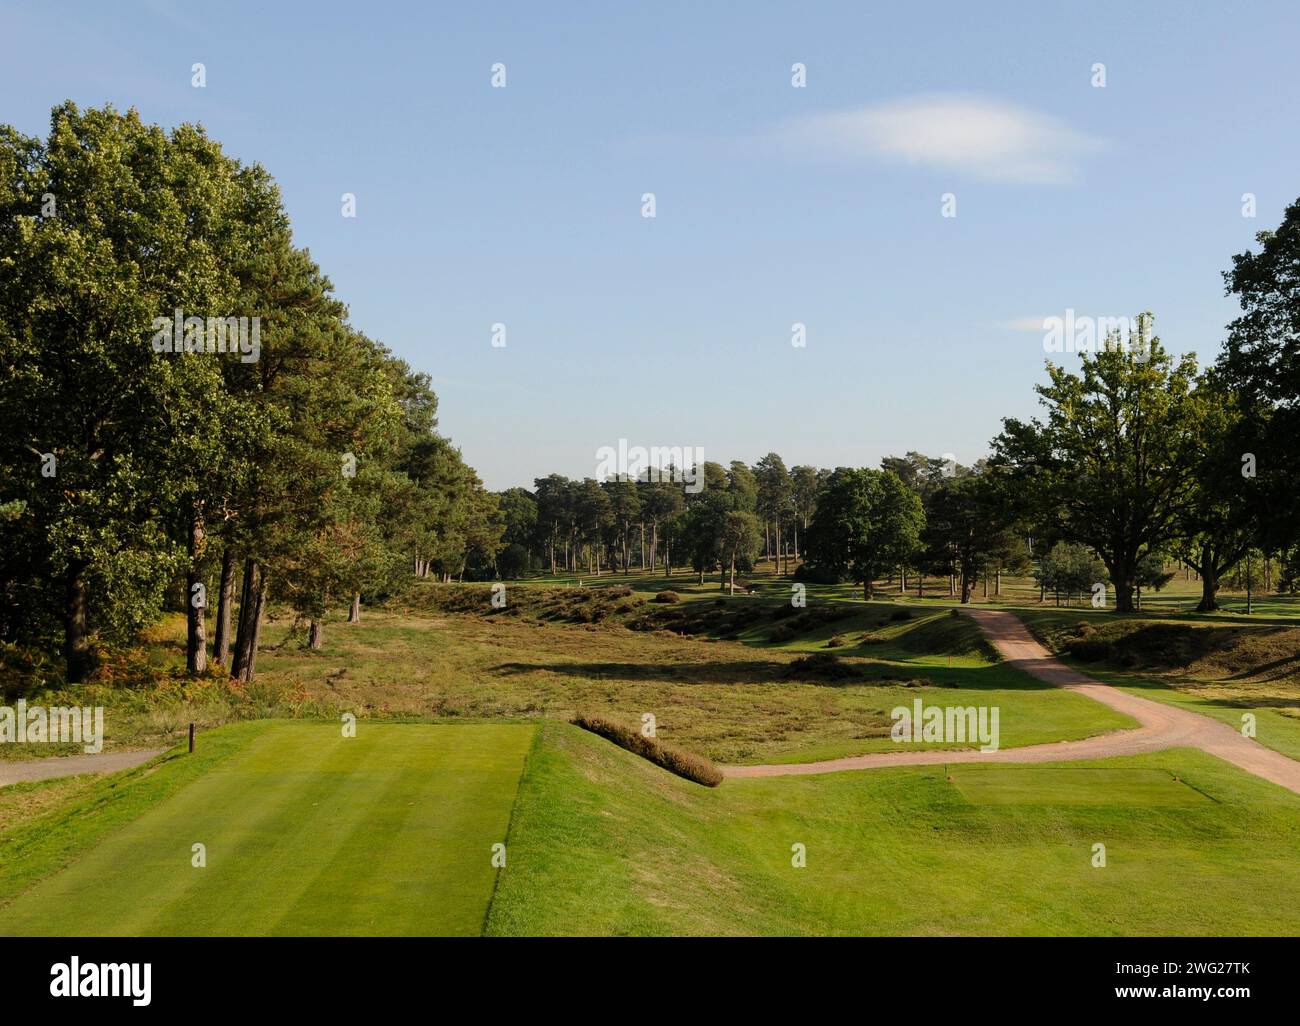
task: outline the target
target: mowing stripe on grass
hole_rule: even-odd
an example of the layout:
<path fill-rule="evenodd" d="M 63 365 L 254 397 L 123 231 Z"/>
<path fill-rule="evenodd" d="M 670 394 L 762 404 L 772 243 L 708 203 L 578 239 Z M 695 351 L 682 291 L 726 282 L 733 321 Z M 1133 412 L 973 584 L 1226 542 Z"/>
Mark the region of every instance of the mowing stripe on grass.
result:
<path fill-rule="evenodd" d="M 252 739 L 243 750 L 86 852 L 78 861 L 28 891 L 0 913 L 1 934 L 132 935 L 442 935 L 479 934 L 496 875 L 490 863 L 492 843 L 504 841 L 518 781 L 536 728 L 525 725 L 372 724 L 362 721 L 356 739 L 342 739 L 337 725 L 287 724 L 273 726 Z M 206 869 L 191 866 L 191 850 L 196 842 L 206 845 Z"/>
<path fill-rule="evenodd" d="M 948 778 L 967 800 L 977 805 L 1004 805 L 1103 806 L 1120 805 L 1129 809 L 1207 804 L 1215 800 L 1179 778 L 1170 770 L 1153 768 L 1082 766 L 995 766 L 963 764 L 944 768 Z"/>

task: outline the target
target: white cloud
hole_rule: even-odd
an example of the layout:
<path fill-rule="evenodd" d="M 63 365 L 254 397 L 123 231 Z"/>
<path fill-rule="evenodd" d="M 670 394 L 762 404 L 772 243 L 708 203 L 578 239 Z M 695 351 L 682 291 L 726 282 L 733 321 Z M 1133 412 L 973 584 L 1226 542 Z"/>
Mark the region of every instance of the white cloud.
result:
<path fill-rule="evenodd" d="M 1082 159 L 1104 147 L 1103 141 L 1073 129 L 1057 118 L 1001 101 L 976 96 L 939 94 L 900 99 L 856 110 L 810 116 L 788 124 L 778 135 L 786 145 L 853 158 L 890 159 L 950 172 L 958 172 L 986 181 L 1010 183 L 1061 184 L 1077 180 Z"/>
<path fill-rule="evenodd" d="M 1043 316 L 1029 316 L 1016 318 L 1006 321 L 998 322 L 997 327 L 1015 331 L 1028 332 L 1041 332 L 1046 330 L 1045 321 L 1051 316 L 1059 317 L 1061 315 L 1047 315 Z"/>

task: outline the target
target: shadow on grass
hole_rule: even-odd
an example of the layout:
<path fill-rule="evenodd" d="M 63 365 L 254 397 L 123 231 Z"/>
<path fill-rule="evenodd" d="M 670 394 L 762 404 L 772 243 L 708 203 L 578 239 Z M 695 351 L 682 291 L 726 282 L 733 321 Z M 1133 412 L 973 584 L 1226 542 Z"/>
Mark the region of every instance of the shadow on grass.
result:
<path fill-rule="evenodd" d="M 504 676 L 535 673 L 548 673 L 590 680 L 617 680 L 701 685 L 722 684 L 729 685 L 806 683 L 832 687 L 863 685 L 872 686 L 927 686 L 973 690 L 1044 690 L 1054 687 L 1004 664 L 975 667 L 926 667 L 848 658 L 843 665 L 859 672 L 847 677 L 824 677 L 814 670 L 804 673 L 786 661 L 749 660 L 692 661 L 659 663 L 610 661 L 568 663 L 512 662 L 498 664 L 489 671 Z"/>

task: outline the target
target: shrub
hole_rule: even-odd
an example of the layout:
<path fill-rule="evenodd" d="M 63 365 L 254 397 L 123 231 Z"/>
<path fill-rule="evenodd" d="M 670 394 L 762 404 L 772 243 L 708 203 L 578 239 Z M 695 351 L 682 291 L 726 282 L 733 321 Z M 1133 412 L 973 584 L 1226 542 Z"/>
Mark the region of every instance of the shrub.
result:
<path fill-rule="evenodd" d="M 843 583 L 845 577 L 828 569 L 816 567 L 808 563 L 804 563 L 797 567 L 793 576 L 796 581 L 806 581 L 811 583 L 828 584 L 836 584 Z"/>
<path fill-rule="evenodd" d="M 827 652 L 818 652 L 797 659 L 788 664 L 783 671 L 784 677 L 806 680 L 818 680 L 835 681 L 860 678 L 860 672 L 852 665 L 842 662 L 837 655 Z"/>
<path fill-rule="evenodd" d="M 1107 640 L 1086 636 L 1069 640 L 1064 647 L 1069 657 L 1085 662 L 1097 662 L 1113 659 L 1115 654 L 1112 646 Z"/>
<path fill-rule="evenodd" d="M 670 590 L 665 590 L 657 593 L 652 601 L 662 603 L 676 603 L 682 600 L 677 592 Z"/>
<path fill-rule="evenodd" d="M 723 774 L 715 764 L 706 758 L 663 743 L 604 717 L 587 714 L 578 714 L 570 721 L 575 725 L 598 735 L 637 755 L 642 757 L 679 776 L 705 786 L 716 787 L 723 781 Z"/>

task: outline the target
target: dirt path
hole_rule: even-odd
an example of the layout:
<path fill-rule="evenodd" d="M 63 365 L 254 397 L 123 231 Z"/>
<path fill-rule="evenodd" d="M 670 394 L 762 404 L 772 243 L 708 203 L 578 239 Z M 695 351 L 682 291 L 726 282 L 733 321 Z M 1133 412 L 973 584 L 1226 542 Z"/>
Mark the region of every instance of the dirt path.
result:
<path fill-rule="evenodd" d="M 118 752 L 6 762 L 0 761 L 0 786 L 20 782 L 35 781 L 82 774 L 98 774 L 133 768 L 146 762 L 167 749 L 151 749 L 138 751 Z"/>
<path fill-rule="evenodd" d="M 877 753 L 804 764 L 722 767 L 727 777 L 757 777 L 811 774 L 894 766 L 984 762 L 995 763 L 1035 763 L 1132 755 L 1179 747 L 1197 748 L 1258 776 L 1300 794 L 1300 763 L 1257 743 L 1230 726 L 1206 716 L 1121 691 L 1074 670 L 1052 656 L 1013 613 L 998 610 L 972 609 L 963 611 L 973 617 L 1005 660 L 1036 678 L 1087 696 L 1135 719 L 1140 727 L 1081 740 L 1052 743 L 983 753 L 976 750 Z"/>

